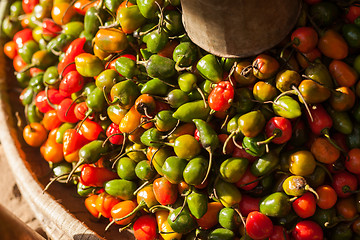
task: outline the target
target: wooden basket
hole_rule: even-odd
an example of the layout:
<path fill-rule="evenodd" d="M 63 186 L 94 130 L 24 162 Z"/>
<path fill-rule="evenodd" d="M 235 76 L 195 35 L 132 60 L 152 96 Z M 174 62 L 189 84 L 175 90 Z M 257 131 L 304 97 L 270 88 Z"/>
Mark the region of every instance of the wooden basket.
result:
<path fill-rule="evenodd" d="M 297 20 L 301 10 L 301 0 L 225 0 L 221 1 L 215 0 L 181 0 L 183 15 L 183 22 L 187 33 L 192 41 L 207 51 L 221 57 L 246 57 L 258 54 L 278 44 L 290 31 L 294 26 Z"/>
<path fill-rule="evenodd" d="M 16 80 L 11 65 L 11 61 L 7 61 L 1 47 L 0 56 L 0 122 L 1 124 L 0 139 L 4 149 L 6 157 L 21 192 L 35 214 L 42 224 L 45 231 L 50 238 L 56 240 L 101 240 L 106 239 L 110 240 L 135 239 L 131 231 L 118 232 L 119 227 L 115 224 L 109 230 L 105 232 L 105 228 L 109 221 L 104 219 L 96 221 L 85 208 L 84 204 L 84 200 L 77 197 L 76 188 L 73 186 L 64 186 L 63 184 L 55 183 L 51 185 L 48 191 L 43 193 L 44 186 L 48 183 L 51 172 L 47 163 L 41 156 L 38 148 L 29 147 L 24 141 L 22 137 L 22 128 L 25 124 L 24 117 L 24 109 L 19 100 L 19 91 L 17 91 Z M 22 127 L 17 127 L 16 111 L 22 119 Z M 0 39 L 0 46 L 4 46 L 4 39 Z"/>

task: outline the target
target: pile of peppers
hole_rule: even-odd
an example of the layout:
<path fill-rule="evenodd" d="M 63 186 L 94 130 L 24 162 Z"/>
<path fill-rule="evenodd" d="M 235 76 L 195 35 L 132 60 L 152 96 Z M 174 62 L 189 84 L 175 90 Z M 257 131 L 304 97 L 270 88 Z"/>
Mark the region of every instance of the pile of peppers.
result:
<path fill-rule="evenodd" d="M 246 239 L 295 240 L 329 239 L 334 240 L 360 239 L 360 195 L 359 191 L 360 167 L 360 8 L 354 0 L 304 0 L 297 24 L 283 41 L 273 48 L 255 56 L 244 58 L 221 58 L 205 51 L 193 43 L 187 35 L 183 27 L 180 0 L 18 0 L 9 5 L 8 12 L 2 23 L 2 31 L 8 38 L 3 51 L 12 61 L 21 94 L 18 99 L 23 104 L 26 123 L 22 130 L 25 142 L 30 146 L 39 148 L 42 156 L 49 164 L 53 175 L 44 191 L 57 181 L 75 188 L 92 217 L 108 223 L 107 228 L 132 229 L 136 240 Z"/>

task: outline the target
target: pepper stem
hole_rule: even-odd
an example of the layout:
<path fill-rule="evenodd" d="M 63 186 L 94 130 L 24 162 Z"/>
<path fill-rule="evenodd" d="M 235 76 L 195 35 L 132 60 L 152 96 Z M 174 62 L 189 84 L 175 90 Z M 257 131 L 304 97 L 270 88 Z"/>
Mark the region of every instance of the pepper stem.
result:
<path fill-rule="evenodd" d="M 313 117 L 307 103 L 306 102 L 303 96 L 299 90 L 294 84 L 292 87 L 292 88 L 297 94 L 298 96 L 302 101 L 305 106 L 306 109 L 308 113 L 312 123 L 313 121 Z"/>
<path fill-rule="evenodd" d="M 265 144 L 269 144 L 271 141 L 277 137 L 279 137 L 282 135 L 278 133 L 281 133 L 281 130 L 277 129 L 275 129 L 273 135 L 268 138 L 267 139 L 256 143 L 256 144 L 260 146 L 261 145 Z M 276 131 L 277 130 L 279 131 Z"/>
<path fill-rule="evenodd" d="M 75 165 L 71 171 L 70 172 L 66 180 L 66 183 L 70 183 L 69 182 L 72 176 L 79 166 L 83 164 L 85 162 L 84 159 L 80 159 Z"/>
<path fill-rule="evenodd" d="M 304 189 L 307 191 L 308 191 L 314 194 L 317 200 L 319 200 L 319 195 L 317 193 L 310 185 L 306 184 Z"/>
<path fill-rule="evenodd" d="M 207 152 L 208 150 L 209 156 L 209 161 L 207 171 L 205 176 L 201 183 L 202 184 L 204 184 L 207 179 L 211 169 L 212 163 L 213 154 L 210 148 L 211 147 L 206 148 Z"/>
<path fill-rule="evenodd" d="M 234 137 L 236 133 L 237 135 L 237 131 L 235 131 L 231 132 L 231 133 L 227 138 L 224 143 L 222 151 L 224 155 L 225 153 L 226 155 L 226 147 L 230 140 L 231 138 L 232 140 L 233 135 Z"/>
<path fill-rule="evenodd" d="M 331 138 L 329 133 L 329 129 L 327 128 L 323 129 L 321 132 L 328 140 L 334 147 L 346 155 L 347 155 L 347 152 L 344 150 L 334 142 Z"/>

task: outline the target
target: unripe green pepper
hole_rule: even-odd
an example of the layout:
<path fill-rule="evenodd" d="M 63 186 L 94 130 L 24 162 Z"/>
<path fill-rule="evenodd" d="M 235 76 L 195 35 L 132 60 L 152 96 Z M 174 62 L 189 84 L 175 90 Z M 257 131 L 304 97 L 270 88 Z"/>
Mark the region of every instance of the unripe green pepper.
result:
<path fill-rule="evenodd" d="M 194 218 L 192 217 L 188 208 L 187 207 L 183 208 L 179 207 L 170 213 L 167 220 L 170 226 L 175 232 L 180 233 L 188 233 L 193 230 L 196 226 L 196 222 Z"/>
<path fill-rule="evenodd" d="M 192 191 L 187 197 L 187 204 L 191 214 L 197 219 L 199 219 L 203 216 L 204 216 L 207 211 L 208 207 L 208 197 L 206 194 L 200 193 L 196 191 Z"/>
<path fill-rule="evenodd" d="M 134 198 L 134 194 L 133 194 L 137 187 L 137 186 L 134 182 L 122 179 L 115 179 L 107 182 L 105 184 L 104 188 L 107 193 L 122 200 L 130 200 Z"/>
<path fill-rule="evenodd" d="M 189 102 L 185 103 L 182 105 L 174 112 L 173 117 L 181 121 L 186 122 L 190 122 L 194 119 L 199 119 L 206 120 L 210 112 L 210 107 L 207 105 L 205 108 L 204 103 L 201 99 L 197 101 Z"/>
<path fill-rule="evenodd" d="M 249 161 L 245 158 L 230 158 L 226 160 L 220 165 L 220 175 L 224 181 L 232 183 L 234 183 L 240 180 L 245 172 L 247 168 Z"/>
<path fill-rule="evenodd" d="M 62 124 L 58 129 L 56 133 L 56 137 L 55 141 L 60 144 L 64 143 L 63 142 L 63 138 L 66 131 L 66 130 L 71 129 L 75 127 L 75 124 L 66 122 Z"/>
<path fill-rule="evenodd" d="M 289 198 L 285 193 L 281 192 L 276 192 L 267 196 L 260 201 L 260 212 L 268 216 L 275 217 L 283 217 L 287 215 L 290 212 L 291 208 L 291 202 Z"/>
<path fill-rule="evenodd" d="M 127 180 L 132 180 L 136 179 L 135 169 L 136 167 L 136 162 L 131 159 L 127 157 L 123 157 L 118 161 L 117 166 L 117 173 L 120 178 Z"/>
<path fill-rule="evenodd" d="M 207 170 L 208 162 L 203 156 L 200 155 L 190 160 L 186 166 L 183 172 L 183 177 L 185 182 L 190 185 L 200 185 L 203 180 L 206 174 Z"/>
<path fill-rule="evenodd" d="M 220 179 L 218 179 L 215 184 L 214 186 L 218 197 L 221 203 L 226 207 L 232 207 L 240 202 L 242 198 L 241 193 L 237 187 L 234 184 L 226 182 Z"/>
<path fill-rule="evenodd" d="M 175 68 L 175 62 L 171 59 L 155 54 L 153 54 L 146 63 L 145 67 L 147 72 L 150 77 L 155 78 L 165 79 L 170 78 L 177 74 L 177 72 Z"/>
<path fill-rule="evenodd" d="M 220 64 L 215 56 L 211 54 L 207 54 L 198 61 L 197 65 L 197 69 L 199 72 L 204 78 L 209 80 L 215 83 L 222 81 L 223 77 L 223 71 Z"/>

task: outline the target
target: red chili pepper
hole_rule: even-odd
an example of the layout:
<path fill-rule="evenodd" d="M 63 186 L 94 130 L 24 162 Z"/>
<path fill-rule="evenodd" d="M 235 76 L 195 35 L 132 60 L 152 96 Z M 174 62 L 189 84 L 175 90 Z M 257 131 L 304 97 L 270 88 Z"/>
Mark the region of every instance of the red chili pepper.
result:
<path fill-rule="evenodd" d="M 33 77 L 39 74 L 40 73 L 44 72 L 44 70 L 34 67 L 32 68 L 30 68 L 29 72 L 30 70 L 30 76 Z"/>
<path fill-rule="evenodd" d="M 135 238 L 138 240 L 153 240 L 157 238 L 157 223 L 155 217 L 152 215 L 143 215 L 136 220 L 133 226 L 134 234 Z"/>
<path fill-rule="evenodd" d="M 34 8 L 38 3 L 39 5 L 39 0 L 22 0 L 22 7 L 25 13 L 32 13 L 34 9 Z"/>
<path fill-rule="evenodd" d="M 55 109 L 49 103 L 56 105 L 60 104 L 61 102 L 64 98 L 59 92 L 58 90 L 54 89 L 49 89 L 46 96 L 46 91 L 44 90 L 39 92 L 36 97 L 35 100 L 35 104 L 38 108 L 40 112 L 45 113 L 49 111 L 50 110 Z"/>
<path fill-rule="evenodd" d="M 17 50 L 23 47 L 24 43 L 25 43 L 30 40 L 33 40 L 32 31 L 32 30 L 28 28 L 24 28 L 26 29 L 21 30 L 14 35 L 13 40 L 16 44 L 16 48 Z"/>
<path fill-rule="evenodd" d="M 124 138 L 120 130 L 119 131 L 119 126 L 114 123 L 111 123 L 108 127 L 106 131 L 106 136 L 109 137 L 114 134 L 119 134 L 117 135 L 112 136 L 109 140 L 112 144 L 119 145 L 121 145 L 123 142 Z"/>
<path fill-rule="evenodd" d="M 56 24 L 53 20 L 49 19 L 44 19 L 42 23 L 42 31 L 43 35 L 49 36 L 53 38 L 60 34 L 62 30 L 62 27 Z"/>
<path fill-rule="evenodd" d="M 253 156 L 246 152 L 244 148 L 240 148 L 236 147 L 235 148 L 232 154 L 232 157 L 240 158 L 244 158 L 248 159 L 251 163 L 255 161 L 258 158 L 254 156 Z M 241 142 L 237 142 L 237 143 L 240 147 L 242 144 Z"/>
<path fill-rule="evenodd" d="M 59 90 L 62 95 L 66 97 L 67 97 L 71 96 L 71 94 L 79 91 L 83 88 L 84 84 L 84 79 L 82 75 L 81 75 L 76 71 L 69 71 L 61 81 L 59 86 Z"/>
<path fill-rule="evenodd" d="M 252 211 L 254 212 L 250 212 L 246 220 L 246 223 L 245 228 L 247 233 L 251 238 L 256 239 L 263 239 L 268 238 L 272 234 L 273 228 L 273 224 L 270 218 L 258 211 Z"/>
<path fill-rule="evenodd" d="M 296 214 L 302 218 L 308 218 L 314 215 L 315 214 L 316 206 L 316 199 L 313 193 L 309 192 L 305 192 L 303 195 L 298 198 L 293 202 L 292 203 L 292 207 Z"/>
<path fill-rule="evenodd" d="M 177 185 L 173 184 L 171 184 L 165 177 L 161 177 L 154 180 L 153 185 L 154 194 L 157 201 L 162 205 L 166 205 L 173 204 L 176 202 L 178 194 L 177 189 Z"/>
<path fill-rule="evenodd" d="M 269 240 L 285 240 L 290 239 L 289 234 L 288 234 L 286 229 L 282 226 L 278 225 L 274 225 L 272 234 L 271 235 L 269 238 Z"/>
<path fill-rule="evenodd" d="M 292 236 L 294 240 L 314 239 L 323 239 L 323 231 L 322 229 L 316 222 L 308 220 L 303 220 L 305 221 L 298 222 L 292 232 Z"/>
<path fill-rule="evenodd" d="M 76 105 L 74 111 L 75 115 L 78 120 L 82 120 L 86 117 L 89 110 L 89 108 L 87 104 L 85 103 L 87 102 L 81 102 L 77 104 Z M 94 115 L 95 114 L 91 114 L 88 118 L 89 119 L 93 119 Z"/>
<path fill-rule="evenodd" d="M 310 27 L 300 27 L 293 32 L 291 36 L 291 41 L 293 42 L 293 46 L 301 52 L 302 52 L 306 53 L 311 51 L 317 46 L 318 40 L 318 35 L 314 28 Z"/>
<path fill-rule="evenodd" d="M 104 131 L 103 130 L 100 124 L 94 121 L 87 119 L 81 124 L 79 131 L 87 140 L 92 141 L 98 139 L 100 133 Z"/>
<path fill-rule="evenodd" d="M 265 127 L 265 131 L 266 137 L 276 144 L 282 144 L 290 140 L 292 135 L 292 128 L 290 120 L 287 119 L 282 117 L 272 117 L 267 123 Z"/>
<path fill-rule="evenodd" d="M 86 41 L 86 38 L 78 38 L 71 42 L 65 53 L 65 55 L 58 65 L 58 73 L 63 75 L 64 77 L 68 72 L 76 70 L 76 68 L 74 64 L 73 64 L 69 66 L 69 64 L 73 63 L 75 59 L 76 56 L 80 54 L 85 52 L 83 48 Z"/>
<path fill-rule="evenodd" d="M 159 101 L 155 101 L 156 107 L 155 105 L 155 110 L 154 114 L 156 114 L 161 111 L 165 110 L 169 110 L 171 109 L 170 105 L 164 102 Z"/>
<path fill-rule="evenodd" d="M 309 113 L 307 113 L 307 120 L 309 125 L 312 132 L 317 135 L 326 134 L 332 126 L 333 122 L 330 116 L 326 111 L 321 104 L 316 104 L 309 108 L 311 114 L 313 118 L 312 122 Z"/>
<path fill-rule="evenodd" d="M 259 211 L 259 208 L 260 198 L 254 198 L 249 196 L 245 194 L 241 196 L 243 197 L 242 198 L 239 204 L 239 210 L 243 216 L 247 216 L 250 212 L 257 211 Z"/>
<path fill-rule="evenodd" d="M 228 81 L 221 81 L 223 82 L 219 82 L 216 86 L 211 92 L 208 98 L 208 100 L 210 108 L 216 111 L 225 111 L 230 107 L 234 97 L 234 89 L 230 82 Z"/>
<path fill-rule="evenodd" d="M 346 171 L 341 171 L 341 172 L 334 174 L 333 177 L 332 186 L 339 197 L 342 198 L 348 197 L 353 194 L 353 191 L 356 191 L 358 186 L 358 181 L 355 175 L 352 174 Z"/>
<path fill-rule="evenodd" d="M 63 139 L 63 148 L 64 156 L 66 156 L 75 152 L 78 151 L 78 150 L 89 142 L 87 139 L 74 129 L 69 129 L 65 131 Z"/>
<path fill-rule="evenodd" d="M 58 116 L 61 121 L 64 122 L 74 123 L 78 122 L 78 120 L 75 115 L 74 111 L 75 105 L 71 103 L 73 102 L 72 99 L 68 98 L 64 98 L 58 106 L 57 111 Z"/>
<path fill-rule="evenodd" d="M 80 181 L 83 185 L 87 186 L 98 187 L 103 187 L 104 183 L 111 180 L 115 179 L 119 178 L 118 177 L 117 173 L 113 172 L 110 170 L 106 168 L 102 168 L 93 166 L 89 164 L 85 164 L 82 168 L 81 170 Z"/>

